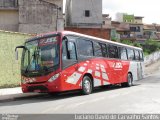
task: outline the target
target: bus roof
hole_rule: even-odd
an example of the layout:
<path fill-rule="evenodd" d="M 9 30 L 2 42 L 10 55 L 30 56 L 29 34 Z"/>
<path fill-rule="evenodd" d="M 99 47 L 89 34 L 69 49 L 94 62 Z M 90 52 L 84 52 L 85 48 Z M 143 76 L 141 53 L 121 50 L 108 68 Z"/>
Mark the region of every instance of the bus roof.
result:
<path fill-rule="evenodd" d="M 109 40 L 96 37 L 92 36 L 79 33 L 70 31 L 62 31 L 60 32 L 51 32 L 47 33 L 39 34 L 36 36 L 27 40 L 26 42 L 32 41 L 32 40 L 40 38 L 46 36 L 50 36 L 50 35 L 62 33 L 64 36 L 67 35 L 72 35 L 84 37 L 92 39 L 99 41 L 105 42 L 117 45 L 122 46 L 129 47 L 130 48 L 142 50 L 142 48 L 137 47 L 129 45 L 128 45 L 121 43 L 116 42 Z"/>
<path fill-rule="evenodd" d="M 116 42 L 109 40 L 96 37 L 94 37 L 92 36 L 79 33 L 68 31 L 63 31 L 62 34 L 65 35 L 74 35 L 88 38 L 100 41 L 109 43 L 114 44 L 121 46 L 123 46 L 136 49 L 142 50 L 142 48 L 137 47 L 129 45 L 128 45 L 121 43 Z"/>

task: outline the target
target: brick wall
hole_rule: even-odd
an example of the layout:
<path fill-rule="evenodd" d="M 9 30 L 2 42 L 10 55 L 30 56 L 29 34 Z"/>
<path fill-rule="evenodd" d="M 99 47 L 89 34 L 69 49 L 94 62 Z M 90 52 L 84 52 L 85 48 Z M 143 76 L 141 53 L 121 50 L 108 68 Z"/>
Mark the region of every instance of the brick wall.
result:
<path fill-rule="evenodd" d="M 110 31 L 112 30 L 108 29 L 94 28 L 80 28 L 66 27 L 65 30 L 70 31 L 76 32 L 84 34 L 93 36 L 101 38 L 110 40 Z"/>

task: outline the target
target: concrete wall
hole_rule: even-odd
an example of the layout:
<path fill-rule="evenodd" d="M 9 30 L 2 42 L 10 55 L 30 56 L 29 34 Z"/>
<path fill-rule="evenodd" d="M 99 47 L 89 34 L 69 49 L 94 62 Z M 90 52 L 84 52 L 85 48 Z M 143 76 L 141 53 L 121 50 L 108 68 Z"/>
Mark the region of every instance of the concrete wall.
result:
<path fill-rule="evenodd" d="M 150 55 L 149 55 L 144 58 L 145 66 L 147 66 L 155 62 L 160 59 L 160 51 L 156 51 L 158 52 L 155 52 Z"/>
<path fill-rule="evenodd" d="M 17 62 L 15 59 L 15 47 L 24 44 L 25 39 L 29 38 L 33 35 L 19 33 L 3 31 L 0 30 L 0 87 L 3 86 L 7 86 L 5 87 L 15 84 L 17 85 L 20 84 L 21 79 L 20 74 L 20 67 L 21 59 L 20 59 L 22 54 L 21 54 L 22 49 L 19 49 L 19 59 Z"/>
<path fill-rule="evenodd" d="M 40 0 L 19 0 L 19 30 L 20 32 L 29 33 L 41 33 L 45 32 L 54 31 L 56 30 L 57 16 L 57 5 L 62 8 L 63 4 L 63 0 Z M 58 9 L 59 16 L 58 14 L 58 18 L 63 18 L 62 13 L 63 9 L 59 10 Z"/>
<path fill-rule="evenodd" d="M 19 22 L 18 17 L 18 10 L 0 10 L 0 28 L 1 30 L 12 31 L 18 31 L 18 25 L 19 27 L 18 23 L 19 24 L 18 20 Z"/>
<path fill-rule="evenodd" d="M 76 26 L 89 27 L 97 27 L 95 26 L 101 27 L 102 21 L 102 0 L 68 0 L 67 3 L 66 7 L 68 7 L 68 11 L 65 11 L 70 13 L 67 13 L 67 14 L 69 18 L 65 20 L 67 20 L 69 19 L 72 25 Z M 89 10 L 90 12 L 90 17 L 85 17 L 85 10 Z M 66 22 L 69 23 L 69 21 Z"/>
<path fill-rule="evenodd" d="M 142 24 L 143 24 L 143 20 L 141 19 L 135 19 L 135 23 Z"/>
<path fill-rule="evenodd" d="M 111 31 L 110 29 L 106 29 L 94 28 L 78 28 L 68 27 L 64 29 L 66 30 L 76 32 L 84 34 L 93 36 L 101 38 L 110 40 L 111 36 L 110 37 Z"/>

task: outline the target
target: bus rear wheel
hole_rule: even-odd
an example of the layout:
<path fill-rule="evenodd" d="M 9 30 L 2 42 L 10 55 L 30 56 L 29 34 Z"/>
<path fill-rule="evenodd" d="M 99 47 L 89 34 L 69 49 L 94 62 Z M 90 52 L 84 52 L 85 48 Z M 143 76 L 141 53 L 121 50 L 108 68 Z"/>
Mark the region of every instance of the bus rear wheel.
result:
<path fill-rule="evenodd" d="M 133 85 L 133 81 L 132 74 L 130 73 L 128 73 L 127 78 L 127 82 L 121 84 L 122 87 L 131 87 Z"/>
<path fill-rule="evenodd" d="M 83 94 L 87 95 L 92 93 L 93 87 L 91 78 L 88 76 L 84 76 L 82 83 L 82 90 Z"/>

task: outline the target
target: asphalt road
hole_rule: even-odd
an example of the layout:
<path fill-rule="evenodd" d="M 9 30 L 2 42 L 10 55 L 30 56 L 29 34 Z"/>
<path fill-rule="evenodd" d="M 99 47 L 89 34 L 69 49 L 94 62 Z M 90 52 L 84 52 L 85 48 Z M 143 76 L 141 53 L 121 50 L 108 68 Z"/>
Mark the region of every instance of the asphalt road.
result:
<path fill-rule="evenodd" d="M 137 82 L 136 82 L 135 86 L 124 88 L 117 86 L 106 88 L 99 88 L 95 90 L 92 94 L 88 95 L 83 95 L 79 92 L 68 93 L 55 96 L 50 96 L 46 94 L 43 94 L 43 95 L 30 98 L 18 99 L 14 101 L 11 101 L 0 103 L 0 113 L 4 113 L 21 114 L 25 113 L 26 114 L 34 114 L 39 113 L 37 114 L 60 113 L 113 113 L 160 113 L 160 92 L 159 94 L 160 88 L 160 71 L 155 72 L 157 73 L 152 74 L 144 79 Z"/>

